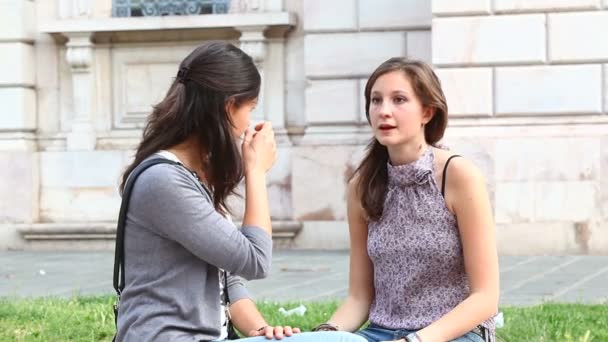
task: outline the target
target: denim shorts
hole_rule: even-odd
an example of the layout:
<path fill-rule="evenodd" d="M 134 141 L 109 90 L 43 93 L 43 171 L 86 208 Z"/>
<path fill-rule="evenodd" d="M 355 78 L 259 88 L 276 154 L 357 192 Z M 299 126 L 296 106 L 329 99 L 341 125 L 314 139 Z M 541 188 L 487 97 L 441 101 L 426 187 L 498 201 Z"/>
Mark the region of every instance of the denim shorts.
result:
<path fill-rule="evenodd" d="M 356 334 L 361 336 L 365 338 L 369 342 L 389 341 L 396 340 L 400 339 L 407 335 L 417 331 L 401 329 L 395 330 L 382 327 L 374 324 L 371 324 L 366 328 L 356 332 Z M 481 336 L 474 332 L 470 332 L 465 335 L 451 341 L 452 342 L 485 342 Z"/>

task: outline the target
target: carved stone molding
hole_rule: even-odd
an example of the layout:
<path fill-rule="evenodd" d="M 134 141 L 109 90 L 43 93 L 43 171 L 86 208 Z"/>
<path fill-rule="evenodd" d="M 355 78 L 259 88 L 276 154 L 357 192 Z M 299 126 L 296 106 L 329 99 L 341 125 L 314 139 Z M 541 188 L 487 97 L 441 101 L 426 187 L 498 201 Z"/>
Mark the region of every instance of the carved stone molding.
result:
<path fill-rule="evenodd" d="M 92 150 L 95 148 L 96 138 L 92 123 L 94 90 L 94 76 L 92 72 L 93 58 L 93 44 L 91 41 L 91 33 L 87 32 L 73 33 L 66 35 L 68 39 L 66 57 L 72 73 L 73 105 L 74 114 L 71 129 L 67 136 L 67 150 Z"/>
<path fill-rule="evenodd" d="M 89 33 L 75 33 L 68 36 L 68 41 L 66 45 L 67 49 L 66 56 L 67 61 L 73 73 L 89 72 L 92 61 L 92 55 L 93 45 L 91 41 L 91 37 Z"/>
<path fill-rule="evenodd" d="M 266 38 L 264 35 L 264 31 L 266 28 L 266 26 L 253 26 L 251 27 L 240 27 L 237 29 L 241 32 L 241 36 L 239 39 L 241 49 L 253 58 L 254 62 L 259 66 L 264 62 L 266 55 Z"/>

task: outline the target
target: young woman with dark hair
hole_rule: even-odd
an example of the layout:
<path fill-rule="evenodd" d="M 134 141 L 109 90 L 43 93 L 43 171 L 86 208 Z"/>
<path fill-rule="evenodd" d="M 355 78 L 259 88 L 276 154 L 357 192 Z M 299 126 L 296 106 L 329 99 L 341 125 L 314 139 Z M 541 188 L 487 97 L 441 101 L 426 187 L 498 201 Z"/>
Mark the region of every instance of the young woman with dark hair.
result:
<path fill-rule="evenodd" d="M 499 294 L 499 278 L 494 226 L 490 204 L 481 172 L 469 161 L 454 154 L 438 145 L 447 126 L 448 113 L 447 104 L 439 80 L 430 66 L 423 62 L 402 58 L 391 58 L 379 66 L 369 78 L 365 90 L 365 110 L 374 136 L 360 165 L 349 182 L 347 209 L 351 241 L 350 282 L 347 298 L 330 320 L 316 329 L 326 331 L 356 331 L 367 319 L 372 324 L 356 333 L 370 341 L 494 341 L 493 317 L 497 310 Z"/>
<path fill-rule="evenodd" d="M 260 123 L 253 129 L 249 129 L 250 114 L 258 99 L 261 78 L 251 58 L 241 50 L 226 42 L 214 41 L 199 46 L 181 62 L 177 76 L 165 97 L 152 111 L 133 161 L 124 174 L 120 190 L 130 192 L 124 232 L 124 246 L 117 248 L 117 252 L 124 251 L 124 289 L 120 290 L 116 340 L 121 341 L 216 341 L 228 338 L 228 318 L 240 332 L 256 341 L 285 338 L 295 342 L 327 340 L 348 342 L 363 341 L 361 337 L 346 333 L 325 338 L 326 333 L 306 333 L 294 335 L 300 329 L 288 327 L 269 327 L 248 295 L 243 279 L 265 278 L 269 272 L 272 252 L 272 232 L 266 185 L 266 173 L 276 160 L 276 148 L 273 130 L 269 122 Z M 238 229 L 228 218 L 227 198 L 244 177 L 245 183 L 245 210 L 242 227 Z M 142 168 L 159 158 L 169 162 Z M 137 178 L 129 178 L 137 173 Z"/>

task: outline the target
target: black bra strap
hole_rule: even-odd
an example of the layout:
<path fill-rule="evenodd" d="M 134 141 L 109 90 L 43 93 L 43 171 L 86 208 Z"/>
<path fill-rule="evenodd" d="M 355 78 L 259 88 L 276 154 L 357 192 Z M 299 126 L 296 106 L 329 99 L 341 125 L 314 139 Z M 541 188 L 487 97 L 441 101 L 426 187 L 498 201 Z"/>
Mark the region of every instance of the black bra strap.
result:
<path fill-rule="evenodd" d="M 444 166 L 442 180 L 441 193 L 444 198 L 445 196 L 445 189 L 446 181 L 447 169 L 449 164 L 451 160 L 452 159 L 456 157 L 462 157 L 459 155 L 451 155 L 447 160 Z"/>

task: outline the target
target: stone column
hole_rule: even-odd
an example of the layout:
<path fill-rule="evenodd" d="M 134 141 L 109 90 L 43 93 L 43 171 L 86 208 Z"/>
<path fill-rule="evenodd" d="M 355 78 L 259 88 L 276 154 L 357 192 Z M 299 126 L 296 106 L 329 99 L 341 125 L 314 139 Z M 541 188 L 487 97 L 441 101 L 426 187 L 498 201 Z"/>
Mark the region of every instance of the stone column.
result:
<path fill-rule="evenodd" d="M 269 119 L 268 118 L 268 114 L 265 110 L 264 90 L 265 82 L 265 69 L 264 64 L 267 50 L 266 47 L 266 38 L 264 35 L 265 26 L 254 26 L 248 27 L 239 28 L 241 35 L 239 39 L 241 49 L 246 53 L 252 57 L 260 73 L 262 80 L 258 103 L 255 110 L 252 114 L 252 121 L 255 122 Z"/>
<path fill-rule="evenodd" d="M 73 106 L 74 115 L 72 120 L 71 130 L 67 136 L 67 150 L 93 150 L 95 147 L 96 137 L 92 122 L 94 91 L 94 76 L 92 72 L 93 46 L 90 32 L 67 34 L 68 40 L 66 45 L 67 49 L 66 57 L 71 69 L 72 74 Z"/>
<path fill-rule="evenodd" d="M 39 181 L 36 137 L 37 123 L 37 106 L 35 57 L 36 53 L 34 44 L 35 34 L 35 5 L 33 1 L 15 0 L 2 0 L 0 5 L 0 103 L 2 110 L 0 117 L 0 165 L 4 166 L 0 170 L 0 199 L 0 250 L 9 246 L 18 248 L 21 242 L 15 228 L 16 224 L 32 222 L 38 220 L 38 197 Z"/>
<path fill-rule="evenodd" d="M 272 236 L 276 238 L 280 236 L 290 238 L 301 228 L 300 224 L 291 220 L 292 216 L 291 209 L 291 156 L 290 143 L 285 126 L 284 83 L 284 77 L 283 38 L 269 38 L 265 34 L 266 26 L 239 27 L 242 34 L 239 40 L 241 49 L 252 57 L 262 77 L 262 82 L 258 105 L 252 116 L 252 123 L 263 120 L 271 122 L 276 135 L 278 160 L 268 176 L 268 188 L 270 201 L 275 204 L 271 211 L 275 232 Z"/>

